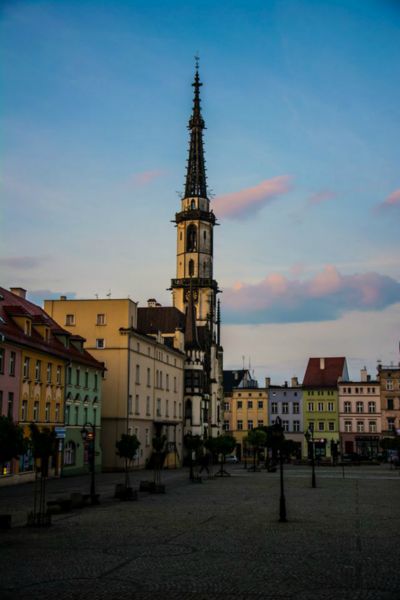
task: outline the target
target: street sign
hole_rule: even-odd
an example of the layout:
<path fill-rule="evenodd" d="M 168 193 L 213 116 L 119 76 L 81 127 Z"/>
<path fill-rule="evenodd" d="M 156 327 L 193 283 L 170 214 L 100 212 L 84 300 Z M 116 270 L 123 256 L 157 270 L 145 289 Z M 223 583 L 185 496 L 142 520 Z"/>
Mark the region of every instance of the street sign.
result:
<path fill-rule="evenodd" d="M 56 438 L 59 439 L 64 439 L 66 435 L 66 429 L 62 427 L 55 427 Z"/>

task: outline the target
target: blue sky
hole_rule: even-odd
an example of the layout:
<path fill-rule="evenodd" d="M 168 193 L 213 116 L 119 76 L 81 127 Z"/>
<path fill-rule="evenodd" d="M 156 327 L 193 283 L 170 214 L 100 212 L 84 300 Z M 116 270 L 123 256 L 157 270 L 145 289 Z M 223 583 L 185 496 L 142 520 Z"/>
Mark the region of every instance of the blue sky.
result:
<path fill-rule="evenodd" d="M 215 274 L 223 290 L 225 366 L 235 367 L 250 359 L 258 378 L 302 376 L 308 355 L 347 355 L 353 377 L 364 363 L 374 372 L 376 359 L 398 362 L 400 299 L 399 269 L 400 163 L 400 4 L 386 0 L 219 1 L 73 1 L 41 2 L 37 1 L 2 2 L 0 21 L 2 67 L 1 154 L 2 158 L 1 267 L 3 286 L 23 285 L 34 299 L 66 292 L 81 297 L 128 295 L 143 304 L 149 296 L 169 304 L 169 279 L 175 275 L 175 230 L 170 222 L 179 206 L 179 195 L 183 187 L 188 136 L 186 127 L 191 107 L 194 54 L 199 51 L 209 188 L 222 226 L 216 230 Z"/>

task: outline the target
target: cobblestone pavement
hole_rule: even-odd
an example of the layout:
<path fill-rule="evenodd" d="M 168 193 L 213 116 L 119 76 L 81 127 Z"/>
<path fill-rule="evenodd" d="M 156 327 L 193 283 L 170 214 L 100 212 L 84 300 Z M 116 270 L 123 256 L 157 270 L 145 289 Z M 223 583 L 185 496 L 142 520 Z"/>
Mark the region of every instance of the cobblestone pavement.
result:
<path fill-rule="evenodd" d="M 32 502 L 32 484 L 0 488 L 0 513 L 11 511 L 15 525 L 11 530 L 0 532 L 0 595 L 2 599 L 65 599 L 204 600 L 208 599 L 321 600 L 400 600 L 400 573 L 398 568 L 400 525 L 400 476 L 386 467 L 347 467 L 343 475 L 341 468 L 317 468 L 317 489 L 311 489 L 310 470 L 306 467 L 285 467 L 285 486 L 288 522 L 279 524 L 279 473 L 249 472 L 236 465 L 227 467 L 232 476 L 205 480 L 200 484 L 189 483 L 187 470 L 163 472 L 168 493 L 156 495 L 140 493 L 138 502 L 121 502 L 113 499 L 114 485 L 124 478 L 119 474 L 98 476 L 101 505 L 54 516 L 50 528 L 35 529 L 24 527 L 24 517 Z M 87 491 L 88 477 L 49 481 L 49 499 L 74 491 Z M 133 474 L 135 484 L 152 473 L 142 472 Z"/>

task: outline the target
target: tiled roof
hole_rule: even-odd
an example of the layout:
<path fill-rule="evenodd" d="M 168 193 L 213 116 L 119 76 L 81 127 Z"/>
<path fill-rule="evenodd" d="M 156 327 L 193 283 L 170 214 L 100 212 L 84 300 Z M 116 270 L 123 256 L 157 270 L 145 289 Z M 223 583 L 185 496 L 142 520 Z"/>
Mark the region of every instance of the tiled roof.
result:
<path fill-rule="evenodd" d="M 339 378 L 348 379 L 346 357 L 315 357 L 309 359 L 303 382 L 303 387 L 336 387 Z"/>
<path fill-rule="evenodd" d="M 0 333 L 8 340 L 17 344 L 57 356 L 65 360 L 69 360 L 90 366 L 100 370 L 103 368 L 103 364 L 98 361 L 84 349 L 82 353 L 74 347 L 66 348 L 55 334 L 68 336 L 69 340 L 72 337 L 70 333 L 59 326 L 43 309 L 27 300 L 11 292 L 4 288 L 0 287 Z M 33 323 L 31 335 L 27 335 L 16 323 L 12 317 L 21 316 L 30 317 Z M 50 329 L 50 336 L 47 342 L 35 329 L 35 324 L 46 324 Z"/>
<path fill-rule="evenodd" d="M 236 370 L 223 370 L 223 387 L 225 393 L 232 392 L 233 388 L 238 388 L 248 370 L 246 369 L 238 369 Z"/>
<path fill-rule="evenodd" d="M 184 330 L 185 326 L 185 315 L 175 307 L 138 307 L 138 318 L 137 329 L 146 334 L 157 334 L 159 331 L 165 334 L 169 333 L 174 334 L 176 329 Z"/>

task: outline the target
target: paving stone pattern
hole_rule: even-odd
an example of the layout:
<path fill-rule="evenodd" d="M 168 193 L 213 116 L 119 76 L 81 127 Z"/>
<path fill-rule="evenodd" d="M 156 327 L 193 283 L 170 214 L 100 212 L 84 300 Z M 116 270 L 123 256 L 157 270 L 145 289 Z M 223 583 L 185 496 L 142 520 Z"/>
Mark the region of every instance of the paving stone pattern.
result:
<path fill-rule="evenodd" d="M 347 468 L 344 478 L 340 469 L 317 469 L 317 488 L 312 490 L 310 472 L 306 467 L 285 467 L 285 483 L 288 523 L 279 523 L 279 473 L 247 472 L 239 465 L 228 467 L 233 476 L 206 480 L 201 484 L 190 484 L 186 470 L 164 472 L 162 477 L 168 492 L 164 495 L 139 494 L 138 502 L 121 502 L 112 498 L 115 483 L 122 481 L 122 474 L 103 474 L 98 477 L 101 505 L 54 516 L 52 527 L 42 529 L 25 528 L 26 512 L 31 508 L 33 487 L 29 484 L 0 489 L 0 513 L 12 511 L 14 528 L 0 533 L 0 595 L 2 599 L 68 599 L 201 600 L 205 599 L 322 600 L 400 600 L 399 548 L 400 530 L 400 476 L 386 466 Z M 88 477 L 76 477 L 49 482 L 49 499 L 74 491 L 87 491 Z M 151 473 L 133 474 L 134 488 Z"/>

